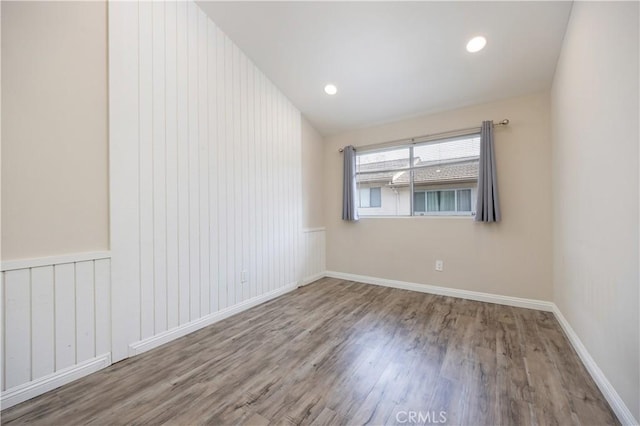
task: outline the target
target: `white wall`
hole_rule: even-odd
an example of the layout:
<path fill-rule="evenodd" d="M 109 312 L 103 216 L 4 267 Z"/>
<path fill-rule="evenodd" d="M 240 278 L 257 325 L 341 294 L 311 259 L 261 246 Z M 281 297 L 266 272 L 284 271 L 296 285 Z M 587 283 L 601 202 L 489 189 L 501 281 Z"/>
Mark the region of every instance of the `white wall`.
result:
<path fill-rule="evenodd" d="M 540 93 L 406 120 L 326 138 L 325 156 L 327 251 L 327 269 L 331 271 L 467 290 L 548 301 L 552 299 L 551 274 L 551 201 L 549 103 L 548 93 Z M 503 221 L 497 224 L 476 224 L 470 216 L 456 217 L 362 218 L 357 224 L 341 221 L 342 180 L 342 156 L 337 149 L 347 145 L 359 146 L 455 129 L 479 126 L 483 120 L 510 118 L 511 124 L 495 131 L 496 154 Z M 436 272 L 433 267 L 437 259 L 444 260 L 444 272 Z"/>
<path fill-rule="evenodd" d="M 302 119 L 302 133 L 301 137 L 302 143 L 302 186 L 303 208 L 303 226 L 311 228 L 324 226 L 324 139 L 303 116 Z"/>
<path fill-rule="evenodd" d="M 590 353 L 636 419 L 640 419 L 640 382 L 639 251 L 638 247 L 639 227 L 639 127 L 638 2 L 575 2 L 573 8 L 554 80 L 552 94 L 553 171 L 554 300 Z"/>
<path fill-rule="evenodd" d="M 322 277 L 326 269 L 326 247 L 325 243 L 326 239 L 324 224 L 324 215 L 325 211 L 324 204 L 324 139 L 306 119 L 302 117 L 301 129 L 302 157 L 302 205 L 303 217 L 302 222 L 304 227 L 301 254 L 302 284 L 308 284 Z"/>
<path fill-rule="evenodd" d="M 192 2 L 130 2 L 110 4 L 110 30 L 111 187 L 113 299 L 122 302 L 121 312 L 114 316 L 114 361 L 127 356 L 128 346 L 194 323 L 260 297 L 297 285 L 300 272 L 298 263 L 301 237 L 301 114 L 208 17 Z"/>

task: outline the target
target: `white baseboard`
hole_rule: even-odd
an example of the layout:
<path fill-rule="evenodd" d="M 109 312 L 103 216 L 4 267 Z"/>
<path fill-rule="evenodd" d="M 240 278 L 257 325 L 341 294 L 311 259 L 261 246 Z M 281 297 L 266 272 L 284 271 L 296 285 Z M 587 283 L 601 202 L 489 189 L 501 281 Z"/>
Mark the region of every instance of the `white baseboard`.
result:
<path fill-rule="evenodd" d="M 325 276 L 376 285 L 415 291 L 478 301 L 545 311 L 553 312 L 553 302 L 499 295 L 494 294 L 465 290 L 429 285 L 373 277 L 353 274 L 331 271 L 326 271 Z"/>
<path fill-rule="evenodd" d="M 326 272 L 322 272 L 320 273 L 319 273 L 309 277 L 303 278 L 301 282 L 301 286 L 304 286 L 327 276 Z"/>
<path fill-rule="evenodd" d="M 56 372 L 49 375 L 7 390 L 1 394 L 0 405 L 3 410 L 30 399 L 50 391 L 107 367 L 111 364 L 111 354 L 107 353 Z"/>
<path fill-rule="evenodd" d="M 154 336 L 135 342 L 129 345 L 129 357 L 135 356 L 155 348 L 222 320 L 260 304 L 285 294 L 297 288 L 296 284 L 289 285 L 253 298 L 211 314 L 175 328 L 158 334 Z"/>
<path fill-rule="evenodd" d="M 622 399 L 608 380 L 559 309 L 556 305 L 552 302 L 498 295 L 494 294 L 455 289 L 379 278 L 339 272 L 327 271 L 324 276 L 376 285 L 397 288 L 472 300 L 552 312 L 561 326 L 570 342 L 598 387 L 623 425 L 637 425 L 640 423 L 634 417 Z"/>
<path fill-rule="evenodd" d="M 553 313 L 560 324 L 565 334 L 582 361 L 585 367 L 591 376 L 617 416 L 620 422 L 624 425 L 637 425 L 640 423 L 635 418 L 615 389 L 608 380 L 602 370 L 601 370 L 567 320 L 563 315 L 557 306 L 553 303 Z"/>
<path fill-rule="evenodd" d="M 321 232 L 323 232 L 327 229 L 324 227 L 318 227 L 314 228 L 305 228 L 303 229 L 303 233 Z"/>

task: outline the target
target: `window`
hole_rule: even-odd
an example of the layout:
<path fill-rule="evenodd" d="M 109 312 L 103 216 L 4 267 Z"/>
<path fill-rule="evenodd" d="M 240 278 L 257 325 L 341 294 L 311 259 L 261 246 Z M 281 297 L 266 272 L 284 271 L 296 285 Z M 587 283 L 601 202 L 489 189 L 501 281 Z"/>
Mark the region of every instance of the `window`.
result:
<path fill-rule="evenodd" d="M 475 201 L 478 173 L 480 138 L 477 134 L 464 136 L 383 149 L 357 152 L 356 165 L 356 178 L 359 200 L 359 216 L 472 215 Z"/>
<path fill-rule="evenodd" d="M 435 214 L 470 214 L 472 203 L 472 189 L 448 189 L 446 190 L 420 191 L 414 191 L 414 211 L 416 215 Z"/>
<path fill-rule="evenodd" d="M 376 208 L 381 207 L 381 187 L 371 187 L 369 188 L 359 188 L 358 192 L 359 194 L 359 208 Z"/>

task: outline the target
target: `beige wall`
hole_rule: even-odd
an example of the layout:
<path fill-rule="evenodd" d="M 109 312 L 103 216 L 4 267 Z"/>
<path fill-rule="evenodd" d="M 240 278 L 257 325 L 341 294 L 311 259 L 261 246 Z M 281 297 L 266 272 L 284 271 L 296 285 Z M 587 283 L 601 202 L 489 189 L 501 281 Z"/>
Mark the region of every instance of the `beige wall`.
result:
<path fill-rule="evenodd" d="M 624 400 L 636 419 L 640 419 L 639 262 L 638 238 L 639 234 L 638 187 L 639 126 L 638 3 L 603 3 L 575 2 L 573 8 L 552 90 L 553 168 L 554 300 L 606 376 Z"/>
<path fill-rule="evenodd" d="M 108 177 L 106 4 L 102 2 L 3 2 L 2 6 L 2 241 L 3 260 L 26 258 L 108 249 Z"/>
<path fill-rule="evenodd" d="M 512 296 L 551 300 L 551 208 L 549 96 L 543 93 L 411 119 L 331 137 L 326 140 L 325 163 L 327 243 L 327 266 L 328 270 Z M 342 157 L 337 148 L 350 144 L 356 146 L 479 125 L 483 119 L 511 119 L 510 127 L 496 129 L 496 154 L 502 203 L 503 221 L 498 224 L 478 224 L 468 217 L 363 218 L 356 224 L 341 221 L 341 201 Z M 444 260 L 444 272 L 436 272 L 433 267 L 436 259 Z"/>
<path fill-rule="evenodd" d="M 325 225 L 324 216 L 324 207 L 323 203 L 324 197 L 324 141 L 322 137 L 303 116 L 302 121 L 302 190 L 303 212 L 303 227 L 308 228 L 321 227 Z"/>

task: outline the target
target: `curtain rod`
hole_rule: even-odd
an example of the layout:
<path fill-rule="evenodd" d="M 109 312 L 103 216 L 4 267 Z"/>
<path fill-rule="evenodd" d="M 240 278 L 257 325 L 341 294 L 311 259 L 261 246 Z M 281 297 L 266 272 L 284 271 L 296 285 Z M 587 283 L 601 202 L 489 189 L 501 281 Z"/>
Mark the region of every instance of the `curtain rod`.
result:
<path fill-rule="evenodd" d="M 391 147 L 397 144 L 408 143 L 414 143 L 418 140 L 426 139 L 443 136 L 450 135 L 462 135 L 466 132 L 477 131 L 481 130 L 481 127 L 471 127 L 467 128 L 448 131 L 430 134 L 423 135 L 410 138 L 402 139 L 363 146 L 360 148 L 365 148 L 367 149 L 375 147 L 387 146 Z M 506 126 L 510 123 L 509 119 L 504 119 L 494 124 L 494 126 Z M 341 147 L 338 151 L 342 153 L 344 149 Z"/>

